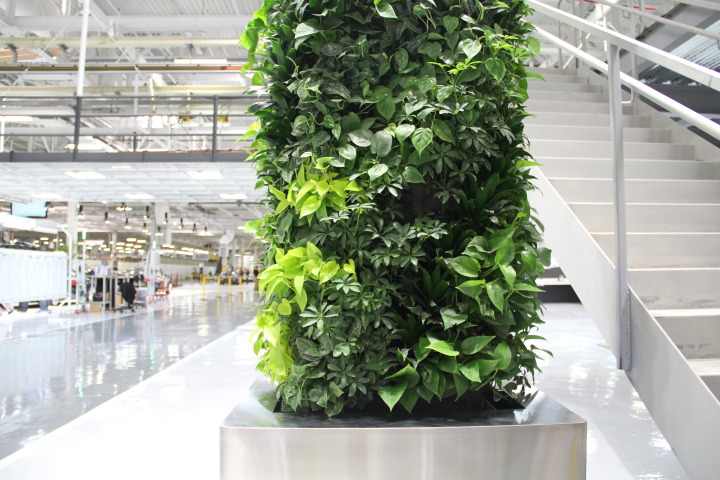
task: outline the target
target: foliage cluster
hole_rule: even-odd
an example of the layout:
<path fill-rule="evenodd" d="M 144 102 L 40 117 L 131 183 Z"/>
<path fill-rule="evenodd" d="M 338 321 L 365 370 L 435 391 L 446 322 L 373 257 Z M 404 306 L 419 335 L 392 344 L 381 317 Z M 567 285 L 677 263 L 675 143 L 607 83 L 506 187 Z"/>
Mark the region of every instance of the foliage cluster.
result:
<path fill-rule="evenodd" d="M 523 137 L 524 102 L 527 98 L 527 73 L 522 64 L 538 47 L 522 17 L 530 11 L 522 0 L 266 0 L 240 41 L 250 52 L 256 82 L 270 98 L 251 108 L 260 121 L 248 134 L 256 136 L 254 155 L 261 187 L 267 188 L 272 213 L 253 228 L 267 245 L 266 268 L 259 281 L 265 299 L 259 315 L 255 346 L 260 368 L 276 383 L 283 410 L 321 410 L 332 416 L 347 408 L 361 408 L 379 397 L 391 410 L 398 402 L 410 412 L 419 400 L 432 403 L 461 397 L 469 391 L 488 392 L 487 398 L 523 395 L 538 364 L 533 327 L 541 321 L 535 280 L 549 260 L 549 252 L 536 246 L 542 237 L 527 200 L 531 165 Z"/>

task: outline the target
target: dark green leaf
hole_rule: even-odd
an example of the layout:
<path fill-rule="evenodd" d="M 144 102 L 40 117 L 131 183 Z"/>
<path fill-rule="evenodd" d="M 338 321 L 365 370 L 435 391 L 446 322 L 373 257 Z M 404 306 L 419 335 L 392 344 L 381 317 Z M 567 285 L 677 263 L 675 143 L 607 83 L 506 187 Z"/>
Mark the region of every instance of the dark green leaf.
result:
<path fill-rule="evenodd" d="M 468 319 L 468 315 L 459 313 L 454 310 L 450 308 L 445 308 L 440 311 L 443 321 L 445 331 L 446 330 L 460 324 L 464 323 Z"/>
<path fill-rule="evenodd" d="M 383 1 L 379 2 L 381 3 L 376 3 L 375 7 L 378 13 L 381 17 L 388 18 L 396 19 L 397 17 L 394 10 L 391 5 Z"/>
<path fill-rule="evenodd" d="M 490 74 L 499 82 L 501 82 L 505 75 L 506 69 L 505 64 L 500 60 L 492 58 L 487 60 L 484 65 Z"/>
<path fill-rule="evenodd" d="M 480 351 L 496 337 L 492 336 L 474 336 L 465 339 L 462 343 L 461 346 L 462 353 L 469 355 L 472 355 Z"/>
<path fill-rule="evenodd" d="M 420 380 L 420 376 L 416 370 L 410 365 L 407 365 L 399 371 L 386 378 L 389 379 L 397 379 L 403 381 L 407 383 L 407 388 L 411 388 L 417 384 Z"/>
<path fill-rule="evenodd" d="M 399 48 L 393 56 L 393 61 L 397 72 L 401 72 L 407 66 L 409 57 L 407 51 L 403 48 Z"/>
<path fill-rule="evenodd" d="M 356 145 L 360 147 L 369 147 L 372 142 L 373 135 L 371 131 L 366 129 L 360 129 L 349 133 L 350 140 Z"/>
<path fill-rule="evenodd" d="M 498 284 L 494 282 L 485 285 L 488 292 L 488 295 L 491 301 L 500 312 L 503 312 L 505 306 L 504 297 L 504 293 L 502 287 Z"/>
<path fill-rule="evenodd" d="M 438 352 L 444 355 L 451 356 L 456 356 L 460 353 L 454 349 L 452 345 L 444 341 L 431 341 L 427 348 Z"/>
<path fill-rule="evenodd" d="M 338 56 L 343 51 L 343 47 L 336 43 L 327 43 L 323 45 L 321 50 L 324 55 L 331 56 Z"/>
<path fill-rule="evenodd" d="M 403 172 L 402 176 L 405 181 L 409 183 L 426 183 L 422 175 L 418 170 L 418 169 L 412 166 L 406 166 Z"/>
<path fill-rule="evenodd" d="M 377 108 L 379 113 L 389 122 L 395 111 L 395 103 L 391 97 L 385 97 L 377 103 Z"/>
<path fill-rule="evenodd" d="M 412 136 L 412 140 L 413 146 L 419 151 L 417 152 L 421 152 L 432 142 L 433 136 L 432 131 L 427 128 L 418 128 L 413 132 Z"/>
<path fill-rule="evenodd" d="M 505 342 L 501 342 L 496 348 L 494 353 L 494 357 L 497 361 L 497 369 L 503 370 L 509 367 L 512 359 L 512 356 L 510 348 Z"/>
<path fill-rule="evenodd" d="M 447 142 L 454 143 L 455 139 L 451 129 L 447 122 L 443 120 L 439 119 L 434 119 L 432 125 L 432 130 L 438 137 Z"/>
<path fill-rule="evenodd" d="M 481 266 L 477 260 L 468 256 L 460 256 L 455 258 L 454 258 L 447 261 L 448 265 L 456 272 L 466 277 L 476 278 L 479 274 Z"/>
<path fill-rule="evenodd" d="M 451 32 L 457 29 L 459 25 L 459 21 L 457 17 L 448 15 L 443 18 L 443 24 L 448 32 Z"/>
<path fill-rule="evenodd" d="M 516 277 L 516 272 L 511 266 L 507 265 L 500 265 L 499 267 L 509 287 L 512 287 L 515 281 Z"/>
<path fill-rule="evenodd" d="M 388 406 L 391 411 L 400 399 L 407 388 L 407 382 L 402 381 L 390 386 L 386 386 L 380 389 L 378 393 L 381 398 Z"/>
<path fill-rule="evenodd" d="M 392 136 L 384 131 L 377 131 L 373 136 L 371 140 L 371 152 L 376 153 L 380 157 L 385 157 L 390 151 L 392 147 Z"/>
<path fill-rule="evenodd" d="M 468 280 L 457 286 L 457 289 L 464 293 L 464 294 L 473 298 L 479 297 L 483 291 L 485 287 L 485 280 Z"/>

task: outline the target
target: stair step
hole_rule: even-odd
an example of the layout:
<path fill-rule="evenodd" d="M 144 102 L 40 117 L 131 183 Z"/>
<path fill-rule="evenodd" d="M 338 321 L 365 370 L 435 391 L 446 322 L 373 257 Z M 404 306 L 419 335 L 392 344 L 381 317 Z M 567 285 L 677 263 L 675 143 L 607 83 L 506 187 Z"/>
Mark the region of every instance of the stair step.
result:
<path fill-rule="evenodd" d="M 720 180 L 720 163 L 688 160 L 648 160 L 626 159 L 625 164 L 625 173 L 627 179 L 667 179 L 690 180 L 706 179 L 711 180 Z M 535 155 L 535 160 L 543 165 L 542 170 L 547 177 L 553 178 L 557 177 L 570 178 L 612 178 L 612 161 L 607 159 L 560 158 L 545 157 Z"/>
<path fill-rule="evenodd" d="M 599 113 L 609 114 L 610 109 L 608 101 L 602 102 L 587 102 L 540 100 L 535 100 L 531 98 L 525 104 L 527 112 L 534 114 L 548 112 L 552 113 L 557 111 L 578 113 L 588 113 L 592 114 Z M 632 114 L 634 110 L 633 106 L 629 105 L 623 105 L 623 114 Z"/>
<path fill-rule="evenodd" d="M 547 111 L 541 112 L 530 112 L 534 115 L 525 119 L 526 126 L 533 125 L 549 125 L 606 127 L 610 127 L 610 115 L 607 113 L 595 113 L 591 114 L 575 113 L 570 113 Z M 649 117 L 637 115 L 628 115 L 623 115 L 623 122 L 625 127 L 649 127 L 651 122 Z"/>
<path fill-rule="evenodd" d="M 662 309 L 720 308 L 720 291 L 717 287 L 720 283 L 720 268 L 672 268 L 670 269 L 630 269 L 628 273 L 630 285 L 641 299 L 649 310 Z"/>
<path fill-rule="evenodd" d="M 536 157 L 601 158 L 612 158 L 613 152 L 613 144 L 609 141 L 593 141 L 571 140 L 562 141 L 554 140 L 537 140 L 531 140 L 529 147 L 529 152 Z M 694 146 L 690 145 L 658 143 L 632 142 L 624 142 L 624 154 L 626 158 L 655 160 L 694 159 L 695 153 Z"/>
<path fill-rule="evenodd" d="M 549 74 L 563 75 L 572 76 L 577 76 L 578 71 L 575 69 L 565 69 L 550 67 L 526 67 L 526 70 L 544 75 Z"/>
<path fill-rule="evenodd" d="M 700 310 L 651 311 L 653 315 L 678 348 L 686 358 L 691 359 L 713 358 L 720 357 L 720 309 L 698 309 Z"/>
<path fill-rule="evenodd" d="M 694 372 L 698 374 L 715 396 L 720 400 L 720 358 L 716 358 L 714 359 L 692 359 L 688 361 Z"/>
<path fill-rule="evenodd" d="M 534 123 L 530 123 L 524 127 L 524 132 L 531 141 L 538 140 L 547 140 L 564 141 L 568 140 L 583 141 L 610 141 L 611 137 L 611 130 L 609 126 L 575 126 L 569 125 L 560 127 L 556 125 L 542 125 Z M 624 129 L 624 140 L 627 142 L 671 142 L 671 137 L 670 131 L 665 129 L 635 128 L 629 127 Z"/>
<path fill-rule="evenodd" d="M 601 93 L 603 90 L 601 86 L 584 83 L 554 82 L 531 79 L 528 85 L 528 90 L 532 98 L 534 92 L 580 92 Z"/>
<path fill-rule="evenodd" d="M 609 98 L 607 93 L 591 92 L 579 92 L 566 90 L 564 91 L 546 91 L 531 89 L 529 91 L 529 100 L 534 101 L 570 102 L 608 103 Z"/>
<path fill-rule="evenodd" d="M 557 73 L 540 73 L 543 77 L 545 82 L 554 83 L 568 83 L 587 84 L 588 82 L 587 77 L 582 77 L 572 73 L 565 74 Z M 531 85 L 537 83 L 543 83 L 543 80 L 535 78 L 529 78 L 528 84 Z"/>
<path fill-rule="evenodd" d="M 626 210 L 628 232 L 658 233 L 669 232 L 685 232 L 689 233 L 710 232 L 715 233 L 720 231 L 720 204 L 628 204 Z M 614 232 L 614 206 L 609 203 L 568 203 L 572 210 L 590 233 L 599 233 Z"/>
<path fill-rule="evenodd" d="M 705 268 L 709 267 L 720 268 L 720 233 L 628 233 L 628 263 L 631 268 Z M 592 236 L 610 259 L 615 259 L 615 233 L 597 233 Z M 720 333 L 720 322 L 717 325 Z"/>
<path fill-rule="evenodd" d="M 627 179 L 625 184 L 627 203 L 720 203 L 720 180 L 687 180 L 665 179 Z M 613 183 L 612 179 L 594 178 L 581 179 L 573 178 L 549 178 L 552 184 L 567 202 L 589 202 L 608 203 L 613 201 Z"/>

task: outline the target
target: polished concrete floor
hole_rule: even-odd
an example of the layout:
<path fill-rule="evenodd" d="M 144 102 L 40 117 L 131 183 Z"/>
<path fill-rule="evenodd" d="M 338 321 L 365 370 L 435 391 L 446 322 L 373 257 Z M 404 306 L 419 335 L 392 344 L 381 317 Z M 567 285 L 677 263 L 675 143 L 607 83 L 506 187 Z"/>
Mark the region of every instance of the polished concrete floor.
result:
<path fill-rule="evenodd" d="M 4 480 L 49 479 L 215 479 L 219 476 L 219 424 L 257 376 L 249 340 L 255 295 L 248 287 L 219 297 L 212 291 L 204 301 L 196 288 L 186 287 L 176 290 L 170 299 L 134 313 L 67 316 L 46 314 L 0 317 L 0 449 L 0 478 Z M 688 479 L 626 377 L 613 368 L 614 359 L 580 304 L 549 304 L 541 332 L 555 356 L 542 361 L 543 373 L 537 377 L 537 387 L 588 420 L 588 480 L 659 479 Z"/>

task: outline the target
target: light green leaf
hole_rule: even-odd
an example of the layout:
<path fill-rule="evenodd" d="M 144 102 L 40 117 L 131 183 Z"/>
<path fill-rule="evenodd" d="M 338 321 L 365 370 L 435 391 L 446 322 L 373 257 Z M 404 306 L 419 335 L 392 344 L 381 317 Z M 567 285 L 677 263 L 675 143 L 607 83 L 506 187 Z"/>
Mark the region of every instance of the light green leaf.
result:
<path fill-rule="evenodd" d="M 443 341 L 431 341 L 430 345 L 427 346 L 428 349 L 436 351 L 444 355 L 451 356 L 455 356 L 460 355 L 458 351 L 454 350 L 453 346 L 447 342 Z"/>
<path fill-rule="evenodd" d="M 332 260 L 322 265 L 319 275 L 319 283 L 321 284 L 325 283 L 333 278 L 340 268 L 336 261 Z"/>
<path fill-rule="evenodd" d="M 300 292 L 304 287 L 304 279 L 305 281 L 304 275 L 298 275 L 294 277 L 293 282 L 294 288 L 296 293 Z"/>
<path fill-rule="evenodd" d="M 470 380 L 476 382 L 481 382 L 496 369 L 497 364 L 497 360 L 490 360 L 480 359 L 468 363 L 464 365 L 460 365 L 459 369 L 462 374 Z"/>
<path fill-rule="evenodd" d="M 482 50 L 482 45 L 480 41 L 476 40 L 467 39 L 460 42 L 460 46 L 463 51 L 466 55 L 468 59 L 471 59 L 477 55 Z"/>
<path fill-rule="evenodd" d="M 383 157 L 387 156 L 390 151 L 392 147 L 392 136 L 384 131 L 380 130 L 375 133 L 372 138 L 371 143 L 371 152 L 376 153 L 379 157 Z"/>
<path fill-rule="evenodd" d="M 451 129 L 449 125 L 444 120 L 438 119 L 434 119 L 432 125 L 432 130 L 438 137 L 447 142 L 454 143 L 455 139 Z"/>
<path fill-rule="evenodd" d="M 469 355 L 475 354 L 480 351 L 496 337 L 492 336 L 474 336 L 465 339 L 462 343 L 461 346 L 462 353 Z"/>
<path fill-rule="evenodd" d="M 378 392 L 378 393 L 381 398 L 388 406 L 391 411 L 400 399 L 407 388 L 407 381 L 401 381 L 394 385 L 382 387 Z"/>
<path fill-rule="evenodd" d="M 312 35 L 320 31 L 314 26 L 308 23 L 300 23 L 295 29 L 295 37 L 299 39 L 306 36 Z"/>
<path fill-rule="evenodd" d="M 243 229 L 245 233 L 254 233 L 262 224 L 262 220 L 254 220 L 248 222 L 244 225 Z"/>
<path fill-rule="evenodd" d="M 395 12 L 392 7 L 392 6 L 385 2 L 381 2 L 377 4 L 376 3 L 375 7 L 379 15 L 384 18 L 388 18 L 397 19 Z"/>
<path fill-rule="evenodd" d="M 537 38 L 533 37 L 527 37 L 527 46 L 529 50 L 532 54 L 537 56 L 540 55 L 541 50 L 541 46 L 539 41 Z"/>
<path fill-rule="evenodd" d="M 384 164 L 378 164 L 368 169 L 368 174 L 371 180 L 376 180 L 374 179 L 378 178 L 384 174 L 388 171 L 388 166 Z"/>
<path fill-rule="evenodd" d="M 376 104 L 379 113 L 389 122 L 395 111 L 395 104 L 394 100 L 390 97 L 385 97 Z"/>
<path fill-rule="evenodd" d="M 300 215 L 301 218 L 312 214 L 320 208 L 321 204 L 321 199 L 317 196 L 313 194 L 306 199 L 302 205 Z"/>
<path fill-rule="evenodd" d="M 307 292 L 303 289 L 297 293 L 295 298 L 298 304 L 299 308 L 301 312 L 304 311 L 307 305 L 308 298 L 307 297 Z"/>
<path fill-rule="evenodd" d="M 403 170 L 402 176 L 405 181 L 409 183 L 426 183 L 422 175 L 416 167 L 410 166 L 406 166 L 404 172 Z"/>
<path fill-rule="evenodd" d="M 433 136 L 432 131 L 427 128 L 417 128 L 412 135 L 412 140 L 413 146 L 417 149 L 418 153 L 422 153 L 423 150 L 432 142 Z"/>
<path fill-rule="evenodd" d="M 485 280 L 469 280 L 455 287 L 469 297 L 475 298 L 479 297 L 485 287 Z"/>
<path fill-rule="evenodd" d="M 415 131 L 415 126 L 410 124 L 403 124 L 396 127 L 395 132 L 396 137 L 400 143 L 402 142 Z"/>
<path fill-rule="evenodd" d="M 504 371 L 507 367 L 511 364 L 512 356 L 510 348 L 505 342 L 501 342 L 496 348 L 494 354 L 494 358 L 498 361 L 497 368 Z"/>
<path fill-rule="evenodd" d="M 371 131 L 367 129 L 359 129 L 349 133 L 349 137 L 352 142 L 356 145 L 360 147 L 369 147 L 371 144 L 373 135 Z"/>
<path fill-rule="evenodd" d="M 529 284 L 523 283 L 518 283 L 513 286 L 513 290 L 520 291 L 542 292 L 543 292 L 543 290 L 535 286 Z"/>
<path fill-rule="evenodd" d="M 506 281 L 511 288 L 515 281 L 517 275 L 515 271 L 511 266 L 502 264 L 499 267 Z"/>
<path fill-rule="evenodd" d="M 505 75 L 506 69 L 504 64 L 501 60 L 492 58 L 486 61 L 484 65 L 490 74 L 499 82 L 501 82 Z"/>
<path fill-rule="evenodd" d="M 392 379 L 397 378 L 403 381 L 407 382 L 407 388 L 411 388 L 417 384 L 420 380 L 420 376 L 418 372 L 410 365 L 406 365 L 404 368 L 390 376 L 386 379 Z"/>
<path fill-rule="evenodd" d="M 340 156 L 341 156 L 346 159 L 351 161 L 356 159 L 357 153 L 356 149 L 352 145 L 348 144 L 341 147 L 340 148 L 338 152 Z"/>
<path fill-rule="evenodd" d="M 292 308 L 290 304 L 287 300 L 288 299 L 283 299 L 281 303 L 278 306 L 278 313 L 279 313 L 286 316 L 291 314 L 292 312 Z"/>
<path fill-rule="evenodd" d="M 462 324 L 468 319 L 468 315 L 459 313 L 454 310 L 450 308 L 445 308 L 440 311 L 443 321 L 445 331 L 446 330 L 456 325 Z"/>
<path fill-rule="evenodd" d="M 517 168 L 529 167 L 534 166 L 542 166 L 544 165 L 536 162 L 526 160 L 516 161 L 515 166 Z"/>
<path fill-rule="evenodd" d="M 471 257 L 465 256 L 461 256 L 448 260 L 447 262 L 454 271 L 466 277 L 476 278 L 479 274 L 481 266 L 477 260 Z"/>
<path fill-rule="evenodd" d="M 486 286 L 490 300 L 500 312 L 503 312 L 505 305 L 502 287 L 498 283 L 492 282 L 486 285 Z"/>

